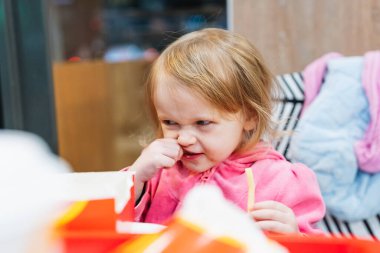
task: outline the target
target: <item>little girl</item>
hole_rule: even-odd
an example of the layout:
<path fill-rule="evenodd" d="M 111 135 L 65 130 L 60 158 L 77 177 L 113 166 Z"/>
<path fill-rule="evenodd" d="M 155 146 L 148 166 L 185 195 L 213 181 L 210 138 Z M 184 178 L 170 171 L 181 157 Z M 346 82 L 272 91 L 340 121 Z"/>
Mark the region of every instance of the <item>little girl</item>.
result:
<path fill-rule="evenodd" d="M 188 191 L 198 184 L 211 184 L 219 187 L 226 198 L 247 211 L 248 193 L 248 185 L 245 169 L 249 168 L 253 174 L 255 185 L 255 206 L 248 211 L 262 229 L 279 233 L 319 233 L 313 225 L 324 216 L 325 208 L 315 176 L 310 169 L 301 164 L 290 164 L 283 156 L 262 140 L 264 133 L 271 133 L 271 116 L 273 87 L 274 83 L 272 77 L 257 51 L 247 39 L 228 31 L 220 29 L 206 29 L 185 35 L 167 47 L 153 65 L 147 84 L 147 94 L 154 122 L 157 129 L 157 139 L 149 144 L 129 169 L 135 171 L 136 215 L 137 221 L 164 223 L 180 206 Z"/>

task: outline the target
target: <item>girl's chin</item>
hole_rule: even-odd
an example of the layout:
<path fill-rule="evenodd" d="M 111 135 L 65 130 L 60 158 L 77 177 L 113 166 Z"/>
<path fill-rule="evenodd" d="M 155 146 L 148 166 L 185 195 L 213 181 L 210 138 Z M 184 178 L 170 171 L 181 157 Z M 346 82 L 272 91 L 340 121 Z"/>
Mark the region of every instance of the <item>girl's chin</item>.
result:
<path fill-rule="evenodd" d="M 184 167 L 190 171 L 191 173 L 195 174 L 202 173 L 206 171 L 207 171 L 213 167 L 213 165 L 208 165 L 210 166 L 204 165 L 203 166 L 200 164 L 194 164 L 189 162 L 181 161 Z"/>

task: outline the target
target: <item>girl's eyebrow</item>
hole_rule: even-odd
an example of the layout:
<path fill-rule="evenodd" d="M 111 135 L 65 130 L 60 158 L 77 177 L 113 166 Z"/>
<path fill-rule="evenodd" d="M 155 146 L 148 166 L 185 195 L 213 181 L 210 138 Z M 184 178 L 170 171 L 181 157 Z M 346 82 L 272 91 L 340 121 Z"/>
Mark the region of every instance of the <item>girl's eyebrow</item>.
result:
<path fill-rule="evenodd" d="M 196 115 L 192 115 L 191 118 L 193 120 L 212 120 L 216 118 L 217 117 L 213 114 L 194 114 Z M 171 113 L 166 113 L 161 111 L 157 111 L 157 116 L 160 118 L 175 118 L 177 117 L 170 114 Z M 183 118 L 181 115 L 180 118 Z"/>

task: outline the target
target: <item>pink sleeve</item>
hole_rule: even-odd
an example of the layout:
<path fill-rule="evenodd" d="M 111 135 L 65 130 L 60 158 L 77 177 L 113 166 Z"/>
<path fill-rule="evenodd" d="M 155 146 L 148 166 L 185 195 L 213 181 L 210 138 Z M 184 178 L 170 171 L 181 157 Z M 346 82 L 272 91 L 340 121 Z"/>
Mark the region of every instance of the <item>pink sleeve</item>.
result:
<path fill-rule="evenodd" d="M 146 217 L 146 215 L 149 210 L 152 201 L 152 197 L 156 191 L 158 186 L 159 178 L 161 174 L 162 173 L 158 173 L 156 176 L 149 181 L 145 183 L 144 192 L 143 190 L 142 195 L 138 201 L 137 205 L 135 205 L 134 211 L 135 221 L 140 222 L 144 222 Z M 130 167 L 126 167 L 121 170 L 122 171 L 127 171 Z"/>
<path fill-rule="evenodd" d="M 278 185 L 280 186 L 280 190 L 276 198 L 276 200 L 290 207 L 294 212 L 298 222 L 299 228 L 302 233 L 317 234 L 323 234 L 323 232 L 315 227 L 315 223 L 321 220 L 325 214 L 325 205 L 323 201 L 315 174 L 312 170 L 302 164 L 290 164 L 290 170 L 283 169 L 275 178 L 278 180 Z"/>
<path fill-rule="evenodd" d="M 149 208 L 151 201 L 151 195 L 150 193 L 152 188 L 150 183 L 148 182 L 146 182 L 145 191 L 141 194 L 143 194 L 140 199 L 134 210 L 135 214 L 135 221 L 139 222 L 143 222 L 145 219 L 146 213 L 149 209 Z"/>
<path fill-rule="evenodd" d="M 160 186 L 160 181 L 162 174 L 162 170 L 160 170 L 153 178 L 146 182 L 145 189 L 145 191 L 143 192 L 139 202 L 135 207 L 135 221 L 141 222 L 145 222 L 147 218 L 147 216 L 152 216 L 153 214 L 156 218 L 158 210 L 152 210 L 155 208 L 151 208 L 154 196 L 155 197 L 157 197 L 158 193 L 157 193 L 159 186 L 162 190 L 162 186 Z"/>
<path fill-rule="evenodd" d="M 322 234 L 324 233 L 314 227 L 315 223 L 321 220 L 325 213 L 325 207 L 316 177 L 313 171 L 304 165 L 299 163 L 293 164 L 286 161 L 277 161 L 267 160 L 265 161 L 257 162 L 254 171 L 254 175 L 256 183 L 256 200 L 258 201 L 272 200 L 280 202 L 292 209 L 296 216 L 299 228 L 302 233 L 317 234 Z"/>

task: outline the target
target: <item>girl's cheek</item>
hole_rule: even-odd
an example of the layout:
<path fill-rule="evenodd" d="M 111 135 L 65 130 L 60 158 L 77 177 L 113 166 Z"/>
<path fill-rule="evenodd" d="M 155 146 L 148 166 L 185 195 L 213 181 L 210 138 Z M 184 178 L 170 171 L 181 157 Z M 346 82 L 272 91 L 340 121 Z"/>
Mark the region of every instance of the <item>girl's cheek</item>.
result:
<path fill-rule="evenodd" d="M 177 131 L 163 130 L 163 134 L 164 138 L 169 138 L 176 139 L 178 138 L 178 134 Z"/>

